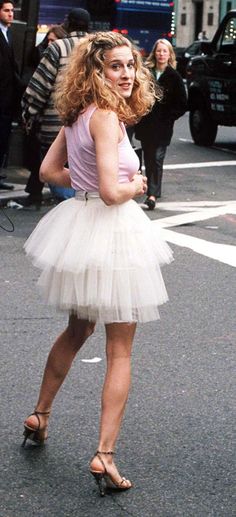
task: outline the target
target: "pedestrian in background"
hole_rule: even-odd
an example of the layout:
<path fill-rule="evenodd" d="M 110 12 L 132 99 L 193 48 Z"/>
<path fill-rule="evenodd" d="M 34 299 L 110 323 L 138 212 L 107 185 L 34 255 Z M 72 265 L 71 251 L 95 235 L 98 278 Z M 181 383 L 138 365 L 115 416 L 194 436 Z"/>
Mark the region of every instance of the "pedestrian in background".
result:
<path fill-rule="evenodd" d="M 9 145 L 12 121 L 19 110 L 21 96 L 23 92 L 23 85 L 19 76 L 17 64 L 15 60 L 12 42 L 11 26 L 14 18 L 14 3 L 11 1 L 0 1 L 0 189 L 8 190 L 12 190 L 14 186 L 4 183 L 5 176 L 1 171 L 7 166 L 9 149 Z"/>
<path fill-rule="evenodd" d="M 139 53 L 123 35 L 112 32 L 99 32 L 85 38 L 75 50 L 60 84 L 57 96 L 57 106 L 65 124 L 46 156 L 41 167 L 41 175 L 44 180 L 66 186 L 72 185 L 76 191 L 76 196 L 58 205 L 43 218 L 25 244 L 26 252 L 42 270 L 39 282 L 49 303 L 69 312 L 68 326 L 55 343 L 48 357 L 38 401 L 34 413 L 25 420 L 24 445 L 27 438 L 43 444 L 47 436 L 48 419 L 54 399 L 70 368 L 74 358 L 86 340 L 93 332 L 96 322 L 105 323 L 107 368 L 102 394 L 101 416 L 98 449 L 90 463 L 90 471 L 99 485 L 100 494 L 104 496 L 104 485 L 108 484 L 117 489 L 124 490 L 130 489 L 133 483 L 120 475 L 113 459 L 114 450 L 129 393 L 131 350 L 137 323 L 159 318 L 158 306 L 168 300 L 159 265 L 171 262 L 172 254 L 166 243 L 162 242 L 151 222 L 133 198 L 146 193 L 146 180 L 138 170 L 139 160 L 131 145 L 124 126 L 132 124 L 150 109 L 155 99 L 150 72 L 144 66 Z M 69 170 L 64 167 L 68 160 Z"/>
<path fill-rule="evenodd" d="M 23 147 L 24 161 L 24 165 L 30 172 L 30 173 L 25 190 L 29 195 L 25 200 L 21 201 L 21 204 L 26 207 L 34 205 L 40 207 L 42 200 L 42 192 L 44 185 L 39 178 L 39 171 L 42 159 L 41 153 L 40 130 L 40 123 L 35 121 L 35 123 L 31 118 L 25 126 L 25 131 Z M 68 36 L 62 25 L 52 25 L 48 31 L 42 43 L 34 48 L 34 54 L 31 61 L 37 66 L 42 58 L 44 52 L 49 44 L 57 40 Z"/>
<path fill-rule="evenodd" d="M 147 59 L 146 65 L 151 71 L 156 82 L 158 91 L 162 90 L 163 96 L 161 102 L 157 100 L 151 112 L 138 123 L 135 129 L 135 135 L 137 139 L 141 141 L 143 152 L 148 188 L 145 203 L 151 211 L 154 209 L 156 204 L 156 199 L 161 197 L 163 168 L 163 164 L 166 153 L 167 147 L 170 144 L 173 133 L 174 122 L 185 113 L 187 106 L 187 100 L 184 83 L 179 73 L 175 70 L 176 66 L 176 62 L 174 50 L 170 42 L 165 39 L 158 39 L 155 43 L 151 52 Z"/>
<path fill-rule="evenodd" d="M 39 64 L 40 61 L 43 56 L 43 54 L 49 44 L 58 39 L 61 39 L 67 36 L 68 36 L 68 34 L 65 30 L 63 24 L 57 24 L 50 27 L 42 41 L 36 46 L 34 48 L 32 52 L 29 60 L 29 64 L 35 69 Z"/>
<path fill-rule="evenodd" d="M 61 123 L 54 102 L 54 94 L 61 70 L 67 63 L 72 50 L 79 42 L 81 38 L 87 34 L 90 20 L 90 15 L 85 9 L 75 8 L 70 11 L 63 25 L 63 27 L 68 34 L 66 38 L 57 40 L 49 45 L 44 52 L 43 56 L 28 85 L 22 99 L 22 112 L 23 122 L 27 132 L 36 125 L 41 145 L 41 157 L 43 158 L 57 135 L 61 127 Z M 74 195 L 74 190 L 50 185 L 51 190 L 54 197 L 59 200 L 65 199 Z M 28 205 L 36 203 L 34 197 L 30 194 Z M 40 200 L 36 199 L 37 203 Z"/>
<path fill-rule="evenodd" d="M 198 40 L 208 40 L 206 33 L 206 31 L 204 30 L 200 32 L 199 32 L 198 36 Z"/>

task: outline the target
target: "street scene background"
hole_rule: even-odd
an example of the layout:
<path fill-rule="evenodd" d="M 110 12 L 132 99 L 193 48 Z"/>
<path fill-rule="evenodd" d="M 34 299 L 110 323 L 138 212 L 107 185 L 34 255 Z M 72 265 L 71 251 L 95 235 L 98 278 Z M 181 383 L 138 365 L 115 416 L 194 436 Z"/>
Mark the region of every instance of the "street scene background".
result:
<path fill-rule="evenodd" d="M 175 261 L 163 270 L 170 301 L 160 309 L 161 320 L 138 326 L 133 352 L 133 382 L 125 418 L 116 451 L 116 460 L 122 474 L 133 480 L 134 488 L 127 493 L 111 494 L 101 499 L 87 466 L 97 444 L 100 397 L 105 365 L 104 330 L 100 325 L 78 356 L 54 404 L 46 447 L 21 449 L 24 418 L 34 409 L 46 356 L 53 341 L 66 324 L 66 316 L 45 305 L 37 289 L 38 272 L 25 258 L 22 246 L 39 220 L 51 207 L 46 199 L 40 210 L 5 208 L 0 211 L 1 259 L 1 400 L 1 480 L 0 515 L 4 517 L 37 516 L 126 517 L 228 517 L 236 515 L 235 436 L 235 308 L 235 277 L 236 255 L 235 241 L 236 203 L 235 183 L 236 163 L 235 133 L 232 128 L 220 128 L 215 145 L 211 148 L 196 147 L 190 139 L 187 114 L 176 123 L 174 136 L 165 161 L 162 198 L 153 212 L 147 214 L 172 247 Z M 20 173 L 17 180 L 24 186 L 24 174 Z M 3 231 L 12 228 L 6 216 L 14 223 L 14 232 Z"/>

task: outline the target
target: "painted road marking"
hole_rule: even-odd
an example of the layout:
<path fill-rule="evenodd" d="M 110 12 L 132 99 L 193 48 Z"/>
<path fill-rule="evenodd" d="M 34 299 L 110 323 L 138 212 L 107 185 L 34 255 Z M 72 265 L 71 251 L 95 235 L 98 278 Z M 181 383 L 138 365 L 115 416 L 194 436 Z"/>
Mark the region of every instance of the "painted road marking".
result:
<path fill-rule="evenodd" d="M 152 221 L 158 228 L 160 233 L 164 240 L 179 246 L 188 248 L 195 252 L 213 259 L 222 262 L 231 266 L 236 267 L 236 245 L 229 245 L 216 243 L 169 230 L 170 227 L 175 228 L 182 225 L 215 218 L 221 215 L 231 214 L 236 215 L 236 201 L 211 202 L 205 201 L 200 201 L 202 202 L 162 203 L 157 204 L 159 208 L 171 210 L 178 211 L 183 211 L 191 209 L 191 212 L 167 217 Z"/>
<path fill-rule="evenodd" d="M 166 170 L 180 170 L 189 169 L 202 168 L 217 167 L 221 167 L 236 166 L 236 160 L 229 160 L 225 161 L 219 161 L 190 163 L 172 164 L 167 164 L 162 167 Z M 144 164 L 141 168 L 141 169 L 145 174 L 145 167 Z"/>
<path fill-rule="evenodd" d="M 169 170 L 185 169 L 200 168 L 215 167 L 219 167 L 236 166 L 236 160 L 229 160 L 225 161 L 219 161 L 190 163 L 174 164 L 170 164 L 164 165 L 164 169 Z"/>
<path fill-rule="evenodd" d="M 171 231 L 164 228 L 160 228 L 160 234 L 162 238 L 170 243 L 175 244 L 182 247 L 188 248 L 197 253 L 229 265 L 235 267 L 236 267 L 236 246 L 230 245 L 221 244 L 210 242 L 205 240 Z"/>
<path fill-rule="evenodd" d="M 229 203 L 230 202 L 234 203 L 233 199 L 232 201 L 195 201 L 175 202 L 159 202 L 155 209 L 161 210 L 178 212 L 179 211 L 184 212 L 188 212 L 197 211 L 202 211 L 203 208 L 210 207 L 217 207 L 225 205 L 228 205 Z M 145 206 L 147 209 L 146 205 Z"/>
<path fill-rule="evenodd" d="M 101 359 L 103 358 L 95 357 L 91 358 L 93 359 L 81 359 L 81 362 L 90 363 L 95 364 L 93 363 L 97 363 L 103 360 Z"/>
<path fill-rule="evenodd" d="M 210 219 L 220 216 L 218 215 L 232 214 L 236 214 L 236 200 L 235 202 L 231 202 L 227 205 L 225 205 L 218 207 L 203 209 L 200 211 L 196 211 L 167 217 L 154 221 L 159 225 L 163 227 L 178 226 L 185 224 L 196 223 L 194 222 L 201 221 Z"/>

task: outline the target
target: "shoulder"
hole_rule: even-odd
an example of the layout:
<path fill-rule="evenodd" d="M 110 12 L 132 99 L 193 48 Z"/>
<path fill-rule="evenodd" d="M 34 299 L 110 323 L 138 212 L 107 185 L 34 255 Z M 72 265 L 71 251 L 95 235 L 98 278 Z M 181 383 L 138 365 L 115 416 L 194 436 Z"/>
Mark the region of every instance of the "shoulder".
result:
<path fill-rule="evenodd" d="M 172 66 L 168 65 L 165 70 L 163 74 L 163 76 L 170 77 L 176 77 L 176 75 L 180 75 L 178 73 Z"/>
<path fill-rule="evenodd" d="M 47 47 L 43 53 L 42 59 L 50 61 L 57 59 L 60 57 L 60 46 L 57 44 L 62 40 L 57 40 L 48 45 Z"/>
<path fill-rule="evenodd" d="M 174 79 L 179 81 L 183 83 L 182 78 L 178 71 L 174 68 L 170 66 L 168 66 L 165 71 L 163 75 L 166 74 L 166 76 L 171 77 L 169 78 L 174 78 Z"/>
<path fill-rule="evenodd" d="M 63 38 L 54 41 L 46 48 L 43 54 L 43 59 L 53 63 L 57 63 L 63 57 L 67 57 L 70 52 L 71 54 L 71 51 L 74 45 L 73 41 L 70 41 L 74 38 Z"/>
<path fill-rule="evenodd" d="M 97 108 L 96 108 L 93 113 L 91 118 L 92 118 L 103 123 L 107 123 L 112 124 L 119 125 L 119 122 L 117 114 L 113 111 L 112 110 L 108 110 Z"/>
<path fill-rule="evenodd" d="M 160 83 L 161 85 L 175 88 L 178 87 L 184 87 L 184 83 L 182 78 L 179 73 L 175 69 L 170 66 L 168 66 L 165 70 L 160 79 Z"/>
<path fill-rule="evenodd" d="M 75 32 L 75 35 L 70 35 L 67 37 L 60 39 L 57 40 L 49 46 L 53 49 L 51 50 L 60 54 L 60 56 L 65 57 L 69 55 L 74 47 L 76 45 L 80 42 L 81 38 L 82 37 L 77 36 Z"/>
<path fill-rule="evenodd" d="M 105 131 L 108 135 L 114 134 L 114 132 L 118 134 L 119 130 L 119 122 L 117 114 L 114 111 L 97 108 L 98 109 L 95 109 L 91 116 L 90 121 L 90 130 L 92 135 L 96 135 L 94 134 L 98 132 L 100 133 Z"/>

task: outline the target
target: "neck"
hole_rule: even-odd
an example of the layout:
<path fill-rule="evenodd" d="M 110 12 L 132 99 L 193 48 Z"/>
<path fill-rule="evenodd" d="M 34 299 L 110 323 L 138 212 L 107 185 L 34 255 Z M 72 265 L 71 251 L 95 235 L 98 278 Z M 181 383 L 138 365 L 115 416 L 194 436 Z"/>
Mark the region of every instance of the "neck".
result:
<path fill-rule="evenodd" d="M 6 23 L 2 21 L 0 21 L 0 25 L 1 25 L 6 29 L 7 29 L 12 25 L 10 23 Z"/>
<path fill-rule="evenodd" d="M 156 66 L 156 70 L 162 72 L 165 70 L 168 65 L 166 64 L 157 64 Z"/>

